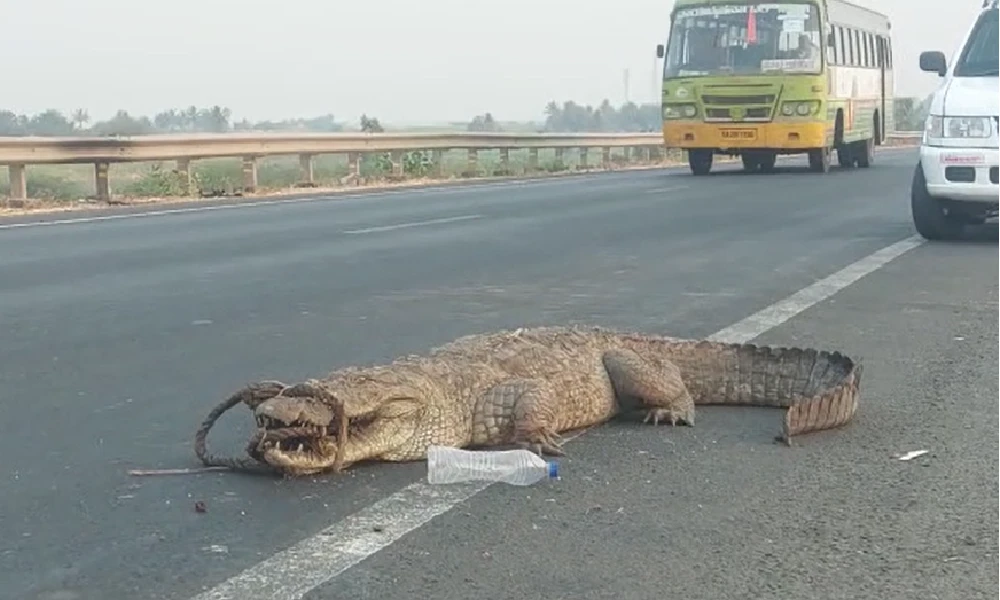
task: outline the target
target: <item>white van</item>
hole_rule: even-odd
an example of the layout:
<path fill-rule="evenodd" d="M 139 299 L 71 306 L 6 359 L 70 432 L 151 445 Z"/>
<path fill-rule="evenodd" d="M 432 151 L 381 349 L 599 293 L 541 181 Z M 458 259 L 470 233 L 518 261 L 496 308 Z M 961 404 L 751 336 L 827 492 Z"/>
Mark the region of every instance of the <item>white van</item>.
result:
<path fill-rule="evenodd" d="M 984 0 L 982 11 L 966 35 L 950 67 L 942 51 L 927 51 L 920 54 L 920 66 L 923 71 L 936 73 L 945 80 L 932 99 L 920 150 L 920 161 L 915 170 L 911 188 L 911 207 L 913 223 L 919 234 L 929 240 L 952 238 L 960 234 L 965 224 L 978 224 L 997 215 L 1000 190 L 998 183 L 1000 95 L 1000 46 L 998 14 L 998 0 Z"/>

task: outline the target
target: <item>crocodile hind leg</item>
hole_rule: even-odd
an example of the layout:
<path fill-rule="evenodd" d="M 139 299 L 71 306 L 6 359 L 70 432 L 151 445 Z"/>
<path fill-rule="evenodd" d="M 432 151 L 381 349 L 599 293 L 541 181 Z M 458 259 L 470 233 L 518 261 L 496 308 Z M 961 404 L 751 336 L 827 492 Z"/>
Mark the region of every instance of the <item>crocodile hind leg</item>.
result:
<path fill-rule="evenodd" d="M 556 431 L 556 398 L 550 385 L 544 380 L 512 378 L 492 387 L 484 393 L 474 414 L 473 437 L 475 442 L 481 443 L 512 442 L 519 447 L 531 450 L 540 455 L 565 456 L 561 448 L 563 441 Z"/>
<path fill-rule="evenodd" d="M 694 427 L 695 415 L 694 401 L 682 379 L 678 367 L 670 361 L 652 362 L 644 359 L 638 354 L 629 350 L 613 350 L 605 353 L 602 358 L 603 364 L 617 395 L 637 398 L 642 404 L 649 408 L 644 423 L 652 420 L 655 426 L 661 421 L 669 422 L 672 426 L 678 423 Z"/>

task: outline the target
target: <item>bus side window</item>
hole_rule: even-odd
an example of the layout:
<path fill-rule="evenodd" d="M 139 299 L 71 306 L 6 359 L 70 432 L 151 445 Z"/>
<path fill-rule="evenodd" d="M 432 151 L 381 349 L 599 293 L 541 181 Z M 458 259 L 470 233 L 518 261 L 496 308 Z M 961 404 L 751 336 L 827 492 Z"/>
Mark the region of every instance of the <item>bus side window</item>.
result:
<path fill-rule="evenodd" d="M 875 47 L 874 35 L 870 33 L 867 34 L 868 48 L 869 46 L 870 65 L 868 66 L 874 67 L 878 67 L 878 60 Z"/>
<path fill-rule="evenodd" d="M 851 66 L 855 66 L 855 51 L 853 33 L 851 29 L 847 28 L 845 32 L 845 35 L 847 39 L 847 64 Z"/>
<path fill-rule="evenodd" d="M 836 63 L 841 66 L 846 65 L 843 30 L 840 26 L 835 26 L 836 36 L 835 43 Z"/>
<path fill-rule="evenodd" d="M 845 66 L 849 64 L 848 45 L 845 39 L 845 33 L 843 27 L 838 27 L 838 43 L 841 65 Z"/>
<path fill-rule="evenodd" d="M 884 67 L 884 51 L 883 38 L 879 34 L 876 38 L 876 48 L 877 64 L 876 66 L 880 68 Z"/>

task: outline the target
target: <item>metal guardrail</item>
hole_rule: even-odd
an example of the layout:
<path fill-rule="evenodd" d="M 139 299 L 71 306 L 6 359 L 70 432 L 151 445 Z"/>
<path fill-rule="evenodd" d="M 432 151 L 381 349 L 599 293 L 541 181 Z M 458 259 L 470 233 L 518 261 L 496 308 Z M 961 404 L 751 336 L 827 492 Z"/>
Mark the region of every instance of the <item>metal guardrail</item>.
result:
<path fill-rule="evenodd" d="M 256 188 L 256 160 L 263 156 L 300 155 L 304 184 L 312 183 L 312 156 L 327 154 L 348 154 L 352 177 L 359 175 L 360 155 L 368 153 L 392 153 L 394 170 L 401 167 L 401 153 L 422 150 L 440 151 L 465 148 L 469 154 L 470 172 L 475 170 L 477 150 L 501 150 L 500 172 L 506 171 L 509 150 L 529 149 L 531 168 L 537 169 L 537 149 L 556 149 L 559 154 L 565 148 L 589 149 L 602 148 L 602 165 L 609 166 L 611 148 L 646 148 L 653 152 L 663 148 L 662 132 L 634 133 L 566 133 L 449 132 L 445 133 L 249 133 L 147 135 L 130 137 L 0 137 L 0 165 L 7 164 L 10 172 L 11 199 L 26 198 L 25 166 L 37 164 L 95 164 L 96 197 L 100 200 L 109 200 L 108 166 L 112 163 L 177 160 L 179 172 L 189 176 L 189 164 L 192 160 L 223 157 L 243 157 L 244 189 L 251 192 Z M 921 132 L 890 133 L 889 137 L 906 138 L 919 137 Z"/>
<path fill-rule="evenodd" d="M 447 149 L 493 149 L 623 147 L 657 145 L 663 144 L 661 133 L 567 133 L 549 134 L 456 132 L 452 133 L 293 133 L 242 133 L 175 135 L 146 135 L 131 137 L 88 138 L 82 137 L 36 137 L 0 138 L 0 164 L 55 164 L 145 161 L 241 156 L 263 156 L 297 154 L 328 154 Z"/>

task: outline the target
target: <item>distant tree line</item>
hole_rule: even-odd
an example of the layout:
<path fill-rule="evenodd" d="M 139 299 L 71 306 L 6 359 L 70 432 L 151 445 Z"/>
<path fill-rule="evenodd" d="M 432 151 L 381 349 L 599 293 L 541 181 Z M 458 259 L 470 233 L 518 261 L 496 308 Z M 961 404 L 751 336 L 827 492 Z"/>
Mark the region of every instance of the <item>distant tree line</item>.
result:
<path fill-rule="evenodd" d="M 218 106 L 203 108 L 192 106 L 182 109 L 169 109 L 150 117 L 133 115 L 124 110 L 120 110 L 108 120 L 92 122 L 87 110 L 79 109 L 68 114 L 52 109 L 28 116 L 0 108 L 0 136 L 130 136 L 160 133 L 223 133 L 233 131 L 293 131 L 334 132 L 343 130 L 343 124 L 337 122 L 332 114 L 306 118 L 252 122 L 246 119 L 234 122 L 230 108 Z"/>
<path fill-rule="evenodd" d="M 219 106 L 204 108 L 190 106 L 186 108 L 165 110 L 153 116 L 135 116 L 122 109 L 108 120 L 93 122 L 85 108 L 67 113 L 52 109 L 32 115 L 18 114 L 9 110 L 0 109 L 0 136 L 131 136 L 158 133 L 176 133 L 250 131 L 282 131 L 337 132 L 346 130 L 345 123 L 336 121 L 334 114 L 305 118 L 252 122 L 244 118 L 234 122 L 231 109 Z M 662 123 L 660 105 L 627 103 L 617 107 L 605 100 L 596 107 L 571 101 L 550 102 L 544 107 L 544 123 L 515 123 L 513 129 L 547 132 L 646 132 L 659 131 Z M 914 98 L 897 98 L 894 107 L 897 130 L 921 130 L 929 105 L 929 97 L 920 102 Z M 487 132 L 501 131 L 505 128 L 489 111 L 472 119 L 464 126 L 467 131 Z M 377 118 L 361 115 L 360 130 L 367 132 L 385 131 Z"/>

